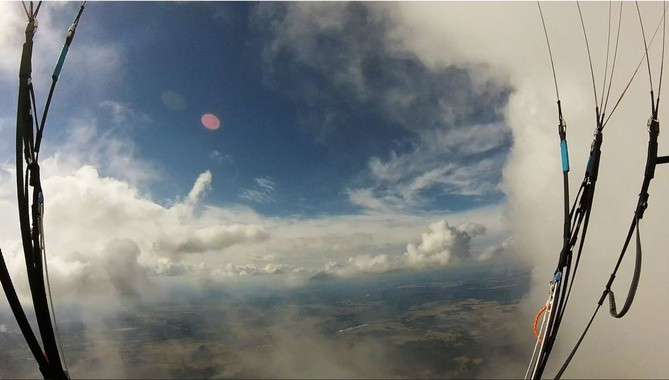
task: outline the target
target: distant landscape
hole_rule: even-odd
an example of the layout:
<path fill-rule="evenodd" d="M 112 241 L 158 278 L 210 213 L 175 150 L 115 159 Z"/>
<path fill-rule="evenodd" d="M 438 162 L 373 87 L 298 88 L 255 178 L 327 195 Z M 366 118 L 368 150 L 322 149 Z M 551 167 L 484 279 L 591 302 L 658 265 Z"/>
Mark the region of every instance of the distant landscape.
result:
<path fill-rule="evenodd" d="M 72 309 L 60 323 L 62 338 L 72 377 L 85 377 L 200 378 L 330 377 L 467 378 L 478 377 L 492 355 L 505 355 L 524 359 L 523 353 L 515 353 L 509 339 L 513 333 L 514 315 L 519 299 L 528 291 L 529 272 L 521 269 L 503 269 L 487 266 L 424 272 L 397 272 L 352 279 L 324 280 L 313 279 L 305 286 L 289 289 L 275 289 L 259 284 L 222 288 L 204 293 L 193 292 L 151 303 L 139 303 L 106 317 L 95 327 L 88 326 L 75 316 L 86 311 Z M 17 334 L 9 314 L 5 313 L 0 321 L 7 327 L 0 337 L 3 350 L 11 346 L 3 373 L 7 377 L 30 377 L 39 376 L 21 335 Z"/>

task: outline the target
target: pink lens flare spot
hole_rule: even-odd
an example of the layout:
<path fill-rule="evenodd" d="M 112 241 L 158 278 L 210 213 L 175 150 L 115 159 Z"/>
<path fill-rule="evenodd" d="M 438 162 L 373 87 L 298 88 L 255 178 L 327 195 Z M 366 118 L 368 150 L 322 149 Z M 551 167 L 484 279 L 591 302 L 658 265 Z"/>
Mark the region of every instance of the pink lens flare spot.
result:
<path fill-rule="evenodd" d="M 211 114 L 205 114 L 201 117 L 201 121 L 204 127 L 210 130 L 215 130 L 219 129 L 220 125 L 220 120 L 215 115 Z"/>

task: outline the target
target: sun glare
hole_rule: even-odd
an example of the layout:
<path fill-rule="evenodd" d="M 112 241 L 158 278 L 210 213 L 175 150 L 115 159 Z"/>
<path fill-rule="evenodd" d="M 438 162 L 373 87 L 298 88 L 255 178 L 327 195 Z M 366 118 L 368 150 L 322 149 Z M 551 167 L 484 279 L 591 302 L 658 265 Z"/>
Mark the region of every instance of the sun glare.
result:
<path fill-rule="evenodd" d="M 210 130 L 215 130 L 219 129 L 220 125 L 220 120 L 215 115 L 211 114 L 205 114 L 201 117 L 201 121 L 204 127 Z"/>

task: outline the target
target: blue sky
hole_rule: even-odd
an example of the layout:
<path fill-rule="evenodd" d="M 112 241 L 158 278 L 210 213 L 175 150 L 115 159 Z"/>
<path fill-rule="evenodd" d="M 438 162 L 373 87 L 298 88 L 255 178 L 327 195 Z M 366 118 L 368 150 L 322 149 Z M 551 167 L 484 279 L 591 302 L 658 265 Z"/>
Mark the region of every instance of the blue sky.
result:
<path fill-rule="evenodd" d="M 560 241 L 562 189 L 554 87 L 536 3 L 467 2 L 417 3 L 89 2 L 85 10 L 54 96 L 40 157 L 46 198 L 45 225 L 53 290 L 63 303 L 122 304 L 126 297 L 148 297 L 156 277 L 208 289 L 254 278 L 283 286 L 299 286 L 318 274 L 338 278 L 407 269 L 428 269 L 489 260 L 520 260 L 533 268 L 533 284 L 546 284 L 553 270 Z M 648 83 L 639 73 L 606 130 L 603 161 L 588 239 L 589 256 L 581 264 L 588 281 L 604 284 L 610 272 L 601 269 L 624 235 L 639 185 L 636 179 L 645 158 Z M 19 2 L 0 2 L 0 135 L 0 212 L 0 243 L 20 292 L 25 290 L 16 213 L 13 164 L 16 90 L 25 16 Z M 572 194 L 577 192 L 593 129 L 591 80 L 578 17 L 574 4 L 546 3 L 545 11 L 567 123 L 573 171 Z M 47 1 L 40 12 L 33 72 L 40 112 L 64 35 L 80 4 Z M 627 10 L 612 93 L 619 93 L 642 56 L 637 15 Z M 669 201 L 659 196 L 669 177 L 657 174 L 651 207 L 644 216 L 645 250 L 660 252 L 669 244 L 661 226 Z M 587 4 L 583 8 L 590 36 L 596 79 L 604 75 L 608 3 Z M 607 355 L 621 359 L 656 349 L 609 342 L 602 332 L 592 340 L 620 350 Z M 663 259 L 653 255 L 646 274 L 650 284 L 666 279 Z M 578 284 L 582 296 L 572 310 L 588 310 L 600 287 Z M 546 287 L 536 285 L 526 301 L 530 319 L 545 300 Z M 658 13 L 650 2 L 641 6 L 647 25 L 658 25 Z M 200 121 L 204 114 L 215 114 L 222 122 L 218 130 L 207 130 Z M 651 318 L 630 336 L 656 336 Z M 639 297 L 639 310 L 655 310 L 651 291 Z M 651 46 L 653 68 L 659 67 L 659 44 Z M 596 344 L 581 348 L 596 357 Z M 578 329 L 564 325 L 565 334 L 576 334 Z M 597 368 L 605 376 L 617 368 Z M 117 283 L 126 283 L 122 294 Z"/>
<path fill-rule="evenodd" d="M 511 92 L 507 85 L 490 82 L 482 97 L 473 88 L 471 73 L 461 67 L 432 71 L 412 55 L 394 53 L 387 46 L 387 20 L 373 16 L 365 4 L 342 5 L 340 19 L 346 29 L 319 29 L 308 21 L 302 26 L 293 25 L 286 4 L 229 3 L 91 3 L 86 9 L 59 86 L 47 133 L 47 146 L 56 147 L 72 116 L 87 113 L 98 120 L 100 131 L 120 134 L 134 142 L 136 158 L 152 163 L 160 172 L 159 178 L 145 185 L 156 198 L 172 199 L 188 191 L 199 172 L 211 170 L 213 191 L 206 200 L 218 205 L 245 204 L 266 215 L 291 215 L 348 214 L 365 212 L 370 206 L 366 201 L 355 201 L 352 194 L 361 191 L 391 208 L 417 212 L 457 211 L 501 202 L 503 197 L 497 186 L 511 139 L 499 112 Z M 87 61 L 86 52 L 75 48 L 86 44 L 111 47 L 118 62 L 110 76 L 90 70 L 90 78 L 79 79 L 71 61 Z M 499 138 L 475 153 L 466 150 L 480 143 L 470 136 L 463 136 L 467 149 L 442 149 L 428 145 L 435 138 L 451 139 L 448 133 L 466 132 L 477 125 L 498 123 Z M 79 5 L 73 2 L 54 10 L 45 5 L 44 14 L 52 11 L 63 26 Z M 219 117 L 223 126 L 214 132 L 203 129 L 199 118 L 207 112 Z M 167 93 L 180 100 L 175 107 L 162 102 Z M 477 164 L 493 159 L 497 164 L 481 169 Z M 54 59 L 46 56 L 38 64 L 48 67 Z M 444 108 L 457 109 L 453 115 L 443 116 Z M 471 173 L 455 173 L 464 166 L 473 168 Z M 39 32 L 36 47 L 41 48 Z"/>

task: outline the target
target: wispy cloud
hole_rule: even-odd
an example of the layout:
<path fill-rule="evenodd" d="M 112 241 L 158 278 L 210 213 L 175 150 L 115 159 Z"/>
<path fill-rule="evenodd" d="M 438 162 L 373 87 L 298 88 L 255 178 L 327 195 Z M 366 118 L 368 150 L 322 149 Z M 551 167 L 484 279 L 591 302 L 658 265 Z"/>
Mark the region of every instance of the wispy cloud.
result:
<path fill-rule="evenodd" d="M 511 89 L 506 83 L 496 80 L 483 63 L 458 66 L 428 67 L 395 38 L 393 7 L 358 3 L 316 4 L 262 4 L 255 15 L 257 27 L 269 40 L 264 46 L 264 57 L 268 76 L 289 96 L 307 105 L 302 111 L 306 129 L 312 131 L 317 140 L 349 150 L 351 154 L 369 160 L 367 170 L 358 176 L 359 182 L 350 185 L 347 192 L 352 203 L 369 210 L 420 210 L 429 206 L 443 208 L 435 199 L 445 196 L 466 196 L 491 199 L 502 196 L 498 186 L 501 179 L 500 173 L 511 145 L 511 134 L 503 119 L 503 112 Z M 360 126 L 351 120 L 353 114 L 372 113 L 381 121 L 377 124 Z M 395 141 L 385 140 L 392 128 Z"/>
<path fill-rule="evenodd" d="M 75 167 L 93 163 L 103 174 L 126 180 L 135 185 L 146 185 L 150 181 L 158 179 L 160 175 L 158 165 L 148 161 L 139 159 L 138 148 L 134 142 L 129 138 L 124 127 L 113 128 L 115 127 L 102 128 L 108 124 L 100 122 L 98 118 L 92 118 L 85 112 L 70 119 L 70 126 L 66 133 L 66 137 L 56 148 L 55 153 L 60 161 L 70 161 L 66 164 Z"/>
<path fill-rule="evenodd" d="M 270 178 L 266 177 L 262 177 L 256 178 L 254 180 L 256 184 L 253 188 L 247 188 L 242 190 L 239 197 L 253 202 L 260 203 L 269 203 L 274 201 L 275 199 L 273 195 L 276 189 L 276 185 Z"/>
<path fill-rule="evenodd" d="M 231 162 L 232 160 L 232 156 L 228 154 L 224 154 L 220 152 L 217 150 L 212 150 L 209 155 L 209 158 L 213 161 L 220 165 L 226 162 Z"/>
<path fill-rule="evenodd" d="M 404 210 L 423 207 L 430 204 L 431 197 L 451 195 L 483 198 L 501 194 L 498 186 L 508 147 L 511 143 L 509 134 L 505 127 L 497 122 L 489 125 L 475 125 L 468 129 L 423 131 L 420 142 L 413 150 L 403 153 L 391 152 L 386 160 L 374 156 L 368 162 L 368 186 L 348 190 L 350 201 L 366 209 L 376 211 L 397 209 Z"/>
<path fill-rule="evenodd" d="M 129 104 L 113 100 L 105 100 L 100 103 L 100 107 L 108 111 L 110 115 L 112 123 L 117 126 L 128 125 L 132 125 L 134 126 L 149 123 L 153 121 L 147 114 L 138 111 L 132 108 Z"/>

